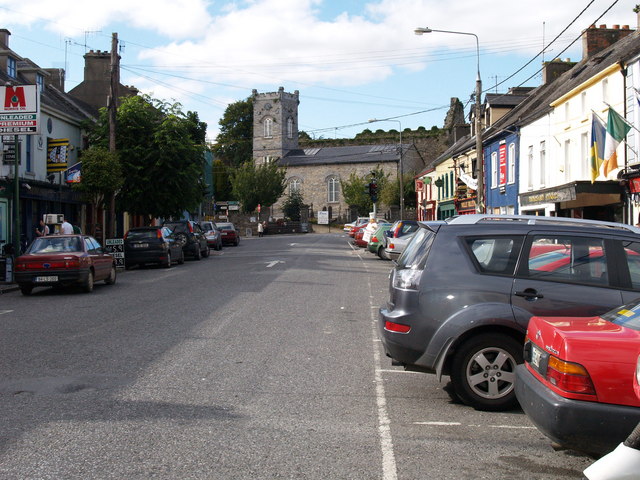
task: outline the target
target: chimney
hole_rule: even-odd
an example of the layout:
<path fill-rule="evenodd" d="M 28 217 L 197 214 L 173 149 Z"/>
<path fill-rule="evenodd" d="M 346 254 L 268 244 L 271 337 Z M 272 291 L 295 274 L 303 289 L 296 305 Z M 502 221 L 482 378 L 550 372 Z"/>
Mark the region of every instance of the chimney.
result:
<path fill-rule="evenodd" d="M 575 66 L 577 62 L 571 62 L 569 58 L 565 61 L 557 59 L 549 62 L 544 62 L 543 67 L 543 84 L 546 85 L 551 83 L 554 81 L 560 76 Z"/>
<path fill-rule="evenodd" d="M 9 38 L 11 34 L 9 30 L 5 29 L 0 29 L 0 49 L 8 49 L 9 47 Z"/>
<path fill-rule="evenodd" d="M 48 68 L 44 69 L 49 75 L 45 77 L 45 81 L 46 85 L 50 85 L 57 89 L 61 92 L 64 92 L 65 70 L 60 68 Z"/>
<path fill-rule="evenodd" d="M 605 25 L 600 25 L 599 29 L 594 24 L 587 29 L 583 31 L 582 37 L 583 59 L 584 60 L 595 55 L 609 47 L 619 40 L 632 33 L 632 30 L 625 24 L 621 29 L 619 25 L 613 25 L 613 28 L 609 28 Z"/>

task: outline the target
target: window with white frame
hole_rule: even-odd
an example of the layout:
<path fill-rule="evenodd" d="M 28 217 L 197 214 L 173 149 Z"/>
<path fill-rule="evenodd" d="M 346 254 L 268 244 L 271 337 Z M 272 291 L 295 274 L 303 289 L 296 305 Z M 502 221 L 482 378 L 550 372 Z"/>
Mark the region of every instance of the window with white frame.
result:
<path fill-rule="evenodd" d="M 267 138 L 271 138 L 272 136 L 272 124 L 273 122 L 271 118 L 266 118 L 264 121 L 264 137 Z"/>
<path fill-rule="evenodd" d="M 564 172 L 566 180 L 571 180 L 571 142 L 569 139 L 565 141 L 563 146 L 564 154 Z"/>
<path fill-rule="evenodd" d="M 587 114 L 587 92 L 585 91 L 584 90 L 581 94 L 581 115 L 583 116 Z"/>
<path fill-rule="evenodd" d="M 532 191 L 534 183 L 533 177 L 534 167 L 534 160 L 533 145 L 528 146 L 527 165 L 528 189 Z"/>
<path fill-rule="evenodd" d="M 8 76 L 12 78 L 16 78 L 17 72 L 17 63 L 15 58 L 9 56 L 7 60 L 7 72 Z"/>
<path fill-rule="evenodd" d="M 491 187 L 493 188 L 497 188 L 498 184 L 498 156 L 497 152 L 492 152 L 491 155 Z"/>
<path fill-rule="evenodd" d="M 603 103 L 609 103 L 609 87 L 608 80 L 606 77 L 602 82 L 602 97 Z"/>
<path fill-rule="evenodd" d="M 301 183 L 299 179 L 295 178 L 294 178 L 290 180 L 289 185 L 289 193 L 292 194 L 296 192 L 300 192 Z"/>
<path fill-rule="evenodd" d="M 543 187 L 546 185 L 546 141 L 541 141 L 540 144 L 539 158 L 540 162 L 539 168 L 540 176 L 540 186 Z"/>
<path fill-rule="evenodd" d="M 327 191 L 328 195 L 327 200 L 329 202 L 338 202 L 339 186 L 339 182 L 338 178 L 331 176 L 327 181 Z"/>
<path fill-rule="evenodd" d="M 293 137 L 293 120 L 292 118 L 288 118 L 287 123 L 287 137 L 290 139 L 294 138 Z"/>
<path fill-rule="evenodd" d="M 564 119 L 565 121 L 569 121 L 570 117 L 570 105 L 568 101 L 564 103 Z"/>
<path fill-rule="evenodd" d="M 590 158 L 589 137 L 589 133 L 586 132 L 581 134 L 581 141 L 580 139 L 581 147 L 580 146 L 581 152 L 579 166 L 579 171 L 575 173 L 579 174 L 579 178 L 583 178 L 587 176 L 587 165 L 589 165 Z"/>
<path fill-rule="evenodd" d="M 515 150 L 515 143 L 510 143 L 508 149 L 508 160 L 507 158 L 508 166 L 508 175 L 507 180 L 509 184 L 514 184 L 516 179 Z"/>

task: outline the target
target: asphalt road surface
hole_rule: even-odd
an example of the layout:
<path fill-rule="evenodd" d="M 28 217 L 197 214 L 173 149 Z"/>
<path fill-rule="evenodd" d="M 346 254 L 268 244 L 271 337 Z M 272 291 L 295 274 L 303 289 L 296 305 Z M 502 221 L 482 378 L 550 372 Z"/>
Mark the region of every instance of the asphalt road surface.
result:
<path fill-rule="evenodd" d="M 0 478 L 5 479 L 442 479 L 578 479 L 591 459 L 573 452 L 552 450 L 550 441 L 538 432 L 522 412 L 486 413 L 453 403 L 434 376 L 404 372 L 383 355 L 375 327 L 377 308 L 386 301 L 389 263 L 349 245 L 347 236 L 334 233 L 243 238 L 239 247 L 227 247 L 205 259 L 166 269 L 153 267 L 122 272 L 114 286 L 97 285 L 93 293 L 36 289 L 30 298 L 15 292 L 0 295 Z"/>

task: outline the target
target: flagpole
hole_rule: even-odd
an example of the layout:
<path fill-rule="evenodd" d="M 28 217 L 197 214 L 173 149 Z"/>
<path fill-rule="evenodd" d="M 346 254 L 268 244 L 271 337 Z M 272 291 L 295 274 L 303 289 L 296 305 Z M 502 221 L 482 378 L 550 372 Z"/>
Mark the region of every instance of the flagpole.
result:
<path fill-rule="evenodd" d="M 619 114 L 618 115 L 626 125 L 627 125 L 631 128 L 639 132 L 640 132 L 640 129 L 639 129 L 635 126 L 627 121 L 627 119 L 623 116 Z M 611 109 L 615 111 L 611 105 L 605 102 L 602 102 L 606 105 Z M 593 113 L 601 120 L 605 123 L 606 126 L 607 122 L 605 122 L 600 118 L 596 112 L 592 110 Z M 626 139 L 625 142 L 626 144 Z"/>

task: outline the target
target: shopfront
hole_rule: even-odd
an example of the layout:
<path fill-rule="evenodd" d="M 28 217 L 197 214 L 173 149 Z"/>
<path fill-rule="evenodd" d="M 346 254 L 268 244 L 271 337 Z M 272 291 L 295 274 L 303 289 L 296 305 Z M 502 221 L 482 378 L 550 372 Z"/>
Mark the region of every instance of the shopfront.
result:
<path fill-rule="evenodd" d="M 618 222 L 624 222 L 624 191 L 618 182 L 600 182 L 578 181 L 556 187 L 519 194 L 520 212 L 524 214 L 554 216 Z"/>

